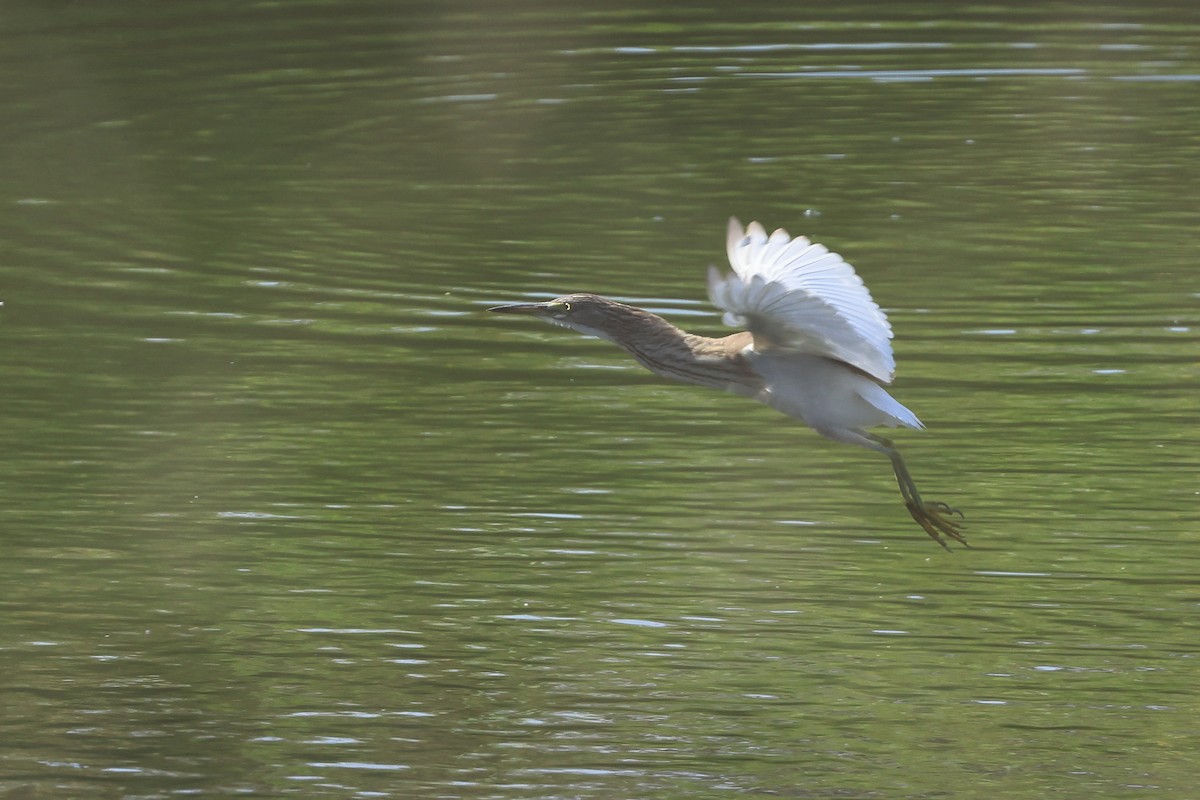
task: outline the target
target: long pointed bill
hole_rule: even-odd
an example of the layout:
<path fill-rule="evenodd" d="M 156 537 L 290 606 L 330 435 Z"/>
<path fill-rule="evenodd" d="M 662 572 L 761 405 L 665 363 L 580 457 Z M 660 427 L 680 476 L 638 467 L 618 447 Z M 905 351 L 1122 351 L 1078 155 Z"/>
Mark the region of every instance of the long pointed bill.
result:
<path fill-rule="evenodd" d="M 531 315 L 546 311 L 550 305 L 549 301 L 540 303 L 524 303 L 504 305 L 489 308 L 488 311 L 501 313 L 522 314 Z"/>

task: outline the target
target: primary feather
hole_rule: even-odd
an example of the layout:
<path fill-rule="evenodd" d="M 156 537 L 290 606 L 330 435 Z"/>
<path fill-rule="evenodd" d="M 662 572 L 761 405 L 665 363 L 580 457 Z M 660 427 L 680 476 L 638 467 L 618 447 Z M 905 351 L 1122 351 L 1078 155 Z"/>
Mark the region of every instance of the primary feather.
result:
<path fill-rule="evenodd" d="M 754 349 L 800 352 L 824 356 L 850 364 L 884 383 L 891 383 L 895 367 L 890 341 L 893 335 L 887 319 L 852 266 L 826 248 L 801 236 L 793 238 L 782 228 L 769 235 L 757 221 L 744 228 L 736 218 L 729 219 L 727 250 L 733 274 L 723 274 L 715 267 L 710 267 L 708 279 L 709 296 L 714 305 L 723 310 L 726 324 L 747 328 L 754 337 Z"/>

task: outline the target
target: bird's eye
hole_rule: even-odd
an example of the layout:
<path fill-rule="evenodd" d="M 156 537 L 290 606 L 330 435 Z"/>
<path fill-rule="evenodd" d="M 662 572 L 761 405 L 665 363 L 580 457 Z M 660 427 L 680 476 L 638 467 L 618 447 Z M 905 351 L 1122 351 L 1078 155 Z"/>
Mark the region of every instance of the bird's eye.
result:
<path fill-rule="evenodd" d="M 570 303 L 569 302 L 566 302 L 562 303 L 562 310 L 565 312 L 570 312 L 572 307 Z"/>

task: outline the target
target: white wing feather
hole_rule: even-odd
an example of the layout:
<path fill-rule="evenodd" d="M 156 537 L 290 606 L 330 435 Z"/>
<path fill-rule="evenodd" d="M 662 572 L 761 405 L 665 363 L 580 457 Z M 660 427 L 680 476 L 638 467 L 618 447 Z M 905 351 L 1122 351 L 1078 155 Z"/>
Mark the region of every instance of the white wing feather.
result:
<path fill-rule="evenodd" d="M 737 218 L 730 218 L 726 250 L 734 273 L 725 275 L 715 267 L 710 267 L 708 279 L 709 295 L 713 304 L 724 311 L 725 324 L 747 328 L 755 337 L 755 346 L 821 355 L 846 362 L 885 383 L 891 383 L 895 367 L 890 341 L 892 334 L 889 322 L 852 266 L 820 244 L 813 244 L 804 236 L 792 238 L 781 228 L 768 236 L 759 222 L 753 222 L 744 230 Z"/>

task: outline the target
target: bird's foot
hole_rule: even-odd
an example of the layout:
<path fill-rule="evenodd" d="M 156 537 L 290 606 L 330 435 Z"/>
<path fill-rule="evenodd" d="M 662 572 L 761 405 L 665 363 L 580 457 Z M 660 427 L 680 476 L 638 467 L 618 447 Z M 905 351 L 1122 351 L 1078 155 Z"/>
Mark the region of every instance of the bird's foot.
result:
<path fill-rule="evenodd" d="M 906 502 L 906 505 L 912 517 L 926 532 L 933 539 L 944 548 L 950 550 L 944 535 L 967 547 L 971 546 L 965 540 L 962 530 L 964 523 L 954 520 L 954 514 L 961 520 L 964 516 L 959 510 L 941 502 L 925 502 L 919 500 Z"/>

